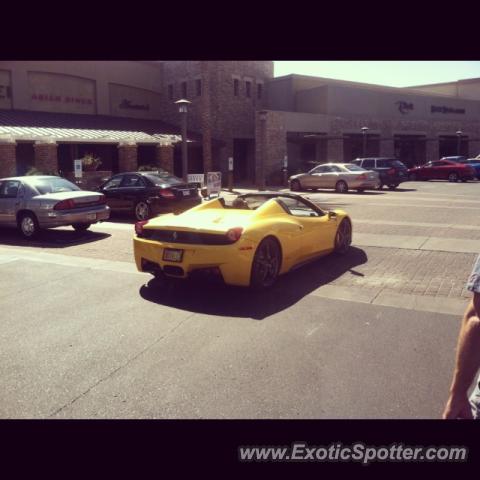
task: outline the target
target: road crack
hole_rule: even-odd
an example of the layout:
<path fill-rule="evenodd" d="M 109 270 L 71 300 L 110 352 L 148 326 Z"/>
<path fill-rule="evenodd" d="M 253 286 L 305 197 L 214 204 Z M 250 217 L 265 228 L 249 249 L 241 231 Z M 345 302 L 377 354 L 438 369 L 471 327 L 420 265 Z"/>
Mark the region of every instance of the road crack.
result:
<path fill-rule="evenodd" d="M 122 369 L 126 367 L 137 359 L 144 354 L 153 347 L 176 331 L 176 330 L 196 314 L 197 313 L 193 313 L 182 320 L 165 334 L 157 339 L 142 350 L 138 353 L 129 359 L 123 364 L 114 369 L 110 373 L 105 376 L 101 378 L 87 389 L 72 400 L 56 410 L 50 414 L 47 418 L 51 418 L 73 404 L 86 395 L 93 389 L 113 376 Z"/>

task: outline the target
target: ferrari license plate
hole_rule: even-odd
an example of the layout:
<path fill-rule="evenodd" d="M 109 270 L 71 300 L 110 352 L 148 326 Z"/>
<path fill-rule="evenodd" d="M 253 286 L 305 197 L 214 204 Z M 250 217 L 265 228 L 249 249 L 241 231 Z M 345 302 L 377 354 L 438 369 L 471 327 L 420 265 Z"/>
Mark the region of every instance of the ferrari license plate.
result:
<path fill-rule="evenodd" d="M 165 248 L 163 254 L 163 260 L 168 261 L 177 262 L 181 262 L 182 260 L 183 254 L 183 250 L 179 249 L 173 249 Z"/>
<path fill-rule="evenodd" d="M 92 214 L 87 214 L 87 220 L 96 220 L 96 214 L 94 213 L 90 213 Z"/>
<path fill-rule="evenodd" d="M 190 191 L 188 190 L 182 190 L 183 197 L 184 196 L 188 196 L 190 195 Z"/>

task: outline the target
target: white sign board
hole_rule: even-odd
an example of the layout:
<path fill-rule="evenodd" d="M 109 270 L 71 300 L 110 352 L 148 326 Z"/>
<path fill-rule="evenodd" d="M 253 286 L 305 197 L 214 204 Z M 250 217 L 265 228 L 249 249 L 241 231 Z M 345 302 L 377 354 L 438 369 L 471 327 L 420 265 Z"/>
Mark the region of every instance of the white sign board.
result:
<path fill-rule="evenodd" d="M 233 171 L 234 165 L 234 161 L 233 157 L 229 157 L 228 160 L 228 171 Z"/>
<path fill-rule="evenodd" d="M 207 193 L 209 196 L 213 193 L 219 194 L 221 190 L 221 172 L 208 172 L 207 175 Z"/>
<path fill-rule="evenodd" d="M 74 162 L 74 172 L 75 178 L 82 178 L 83 174 L 82 165 L 82 159 L 75 159 Z"/>
<path fill-rule="evenodd" d="M 200 185 L 200 189 L 204 187 L 204 174 L 188 174 L 187 177 L 188 182 L 191 183 L 195 183 Z"/>

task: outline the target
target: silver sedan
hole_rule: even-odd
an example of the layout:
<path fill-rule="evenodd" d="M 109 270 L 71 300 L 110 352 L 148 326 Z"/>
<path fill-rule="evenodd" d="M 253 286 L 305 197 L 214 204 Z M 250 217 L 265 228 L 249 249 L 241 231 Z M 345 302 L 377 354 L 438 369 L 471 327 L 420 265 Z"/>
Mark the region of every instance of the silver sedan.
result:
<path fill-rule="evenodd" d="M 105 195 L 97 192 L 82 191 L 79 187 L 63 178 L 54 176 L 25 176 L 0 179 L 0 226 L 17 227 L 25 238 L 34 238 L 42 228 L 47 228 L 72 225 L 76 230 L 86 230 L 92 224 L 109 218 L 110 210 L 106 203 Z"/>
<path fill-rule="evenodd" d="M 306 173 L 295 175 L 289 178 L 290 188 L 293 191 L 299 191 L 305 189 L 317 189 L 321 188 L 330 189 L 334 189 L 339 193 L 346 193 L 350 188 L 361 192 L 367 189 L 377 189 L 380 185 L 379 173 L 366 170 L 356 165 L 348 163 L 327 163 L 316 167 Z"/>

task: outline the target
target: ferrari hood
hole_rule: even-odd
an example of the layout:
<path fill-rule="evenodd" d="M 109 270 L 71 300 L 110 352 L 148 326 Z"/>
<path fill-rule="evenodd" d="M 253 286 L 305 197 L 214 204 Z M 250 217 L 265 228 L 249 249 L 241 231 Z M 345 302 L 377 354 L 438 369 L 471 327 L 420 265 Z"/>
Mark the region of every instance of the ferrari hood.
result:
<path fill-rule="evenodd" d="M 179 215 L 168 214 L 157 217 L 151 220 L 145 225 L 144 229 L 173 229 L 187 231 L 202 231 L 215 233 L 228 231 L 230 228 L 241 227 L 246 227 L 251 221 L 255 213 L 254 211 L 245 210 L 221 209 L 210 209 L 206 210 L 194 210 L 185 212 Z"/>

